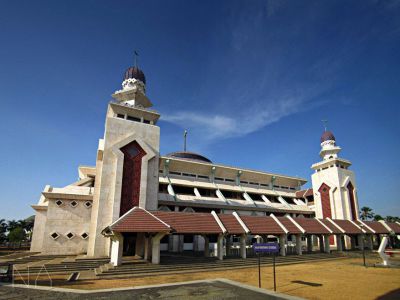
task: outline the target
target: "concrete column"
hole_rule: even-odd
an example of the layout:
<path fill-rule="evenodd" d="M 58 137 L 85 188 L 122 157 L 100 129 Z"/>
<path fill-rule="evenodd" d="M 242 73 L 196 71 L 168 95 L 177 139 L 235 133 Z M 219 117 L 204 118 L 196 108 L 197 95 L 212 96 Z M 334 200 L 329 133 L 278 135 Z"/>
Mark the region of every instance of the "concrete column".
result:
<path fill-rule="evenodd" d="M 373 250 L 373 244 L 372 235 L 368 234 L 370 235 L 366 235 L 366 246 L 369 250 Z"/>
<path fill-rule="evenodd" d="M 144 250 L 145 238 L 145 234 L 143 233 L 137 233 L 135 248 L 135 255 L 142 257 L 144 256 Z"/>
<path fill-rule="evenodd" d="M 286 242 L 286 235 L 280 235 L 279 238 L 280 254 L 282 256 L 286 256 L 286 250 L 285 246 Z"/>
<path fill-rule="evenodd" d="M 357 235 L 358 242 L 358 246 L 359 250 L 363 250 L 364 244 L 364 235 L 362 234 L 358 234 L 360 235 Z"/>
<path fill-rule="evenodd" d="M 149 261 L 151 260 L 152 248 L 151 242 L 152 240 L 151 236 L 147 237 L 145 237 L 144 246 L 144 260 L 148 260 Z"/>
<path fill-rule="evenodd" d="M 325 235 L 323 236 L 324 244 L 324 252 L 326 253 L 330 253 L 330 246 L 329 235 Z"/>
<path fill-rule="evenodd" d="M 198 251 L 198 243 L 199 245 L 198 241 L 198 237 L 199 236 L 195 235 L 193 237 L 193 251 L 194 253 Z"/>
<path fill-rule="evenodd" d="M 232 238 L 231 235 L 227 235 L 229 236 L 226 236 L 226 247 L 225 254 L 226 256 L 230 256 L 231 252 L 231 248 L 232 244 L 231 239 Z"/>
<path fill-rule="evenodd" d="M 301 241 L 302 236 L 299 234 L 300 235 L 296 235 L 296 252 L 298 255 L 302 255 L 302 239 Z"/>
<path fill-rule="evenodd" d="M 224 236 L 221 234 L 218 235 L 217 246 L 217 256 L 219 260 L 223 260 L 223 244 Z"/>
<path fill-rule="evenodd" d="M 152 237 L 151 241 L 152 245 L 152 263 L 155 264 L 159 264 L 160 262 L 160 241 L 165 235 L 165 233 L 157 233 L 156 235 Z"/>
<path fill-rule="evenodd" d="M 320 252 L 323 253 L 324 251 L 324 244 L 323 237 L 322 235 L 318 235 L 318 240 Z"/>
<path fill-rule="evenodd" d="M 210 256 L 209 245 L 209 237 L 206 235 L 203 236 L 203 237 L 205 241 L 204 246 L 204 255 L 205 257 L 209 257 Z"/>
<path fill-rule="evenodd" d="M 247 255 L 246 250 L 246 242 L 247 238 L 246 234 L 242 234 L 240 237 L 240 254 L 241 258 L 246 259 Z"/>
<path fill-rule="evenodd" d="M 123 238 L 122 234 L 116 232 L 112 238 L 111 236 L 111 251 L 110 264 L 111 262 L 114 266 L 118 266 L 122 264 L 123 244 Z"/>
<path fill-rule="evenodd" d="M 312 252 L 313 248 L 313 246 L 312 235 L 308 235 L 306 239 L 307 239 L 307 250 L 308 252 Z"/>
<path fill-rule="evenodd" d="M 184 251 L 184 235 L 179 235 L 178 238 L 178 252 L 181 253 Z"/>
<path fill-rule="evenodd" d="M 338 252 L 342 252 L 343 250 L 342 235 L 336 235 L 336 239 L 337 249 Z"/>
<path fill-rule="evenodd" d="M 351 238 L 351 250 L 355 250 L 356 248 L 356 237 L 352 235 Z"/>

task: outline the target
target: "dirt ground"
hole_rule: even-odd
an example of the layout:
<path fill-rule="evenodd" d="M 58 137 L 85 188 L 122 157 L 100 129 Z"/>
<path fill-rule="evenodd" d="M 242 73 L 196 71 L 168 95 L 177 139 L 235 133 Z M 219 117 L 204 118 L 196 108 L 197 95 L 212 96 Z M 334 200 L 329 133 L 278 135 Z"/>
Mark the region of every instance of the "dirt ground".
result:
<path fill-rule="evenodd" d="M 277 291 L 283 293 L 310 299 L 400 299 L 400 268 L 389 268 L 369 267 L 365 268 L 359 258 L 350 258 L 327 261 L 311 262 L 293 265 L 277 266 L 276 272 L 277 280 Z M 64 287 L 82 289 L 98 289 L 147 285 L 206 279 L 225 278 L 258 287 L 258 271 L 257 267 L 252 268 L 170 275 L 151 276 L 139 278 L 111 279 L 78 281 L 72 284 L 64 281 L 54 281 L 53 285 Z M 262 283 L 262 288 L 273 290 L 273 282 L 272 267 L 262 267 L 261 271 Z M 375 262 L 367 261 L 371 265 Z"/>

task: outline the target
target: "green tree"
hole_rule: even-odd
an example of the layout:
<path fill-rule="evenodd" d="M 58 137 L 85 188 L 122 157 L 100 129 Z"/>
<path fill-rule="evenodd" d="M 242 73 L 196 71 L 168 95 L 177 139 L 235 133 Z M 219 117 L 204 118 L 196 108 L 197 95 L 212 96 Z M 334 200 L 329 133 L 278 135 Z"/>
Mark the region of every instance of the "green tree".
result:
<path fill-rule="evenodd" d="M 16 227 L 9 232 L 8 236 L 8 240 L 13 243 L 20 243 L 25 239 L 26 235 L 26 234 L 23 228 L 19 227 Z"/>
<path fill-rule="evenodd" d="M 400 218 L 398 217 L 390 216 L 386 216 L 385 221 L 390 222 L 396 222 L 400 221 Z"/>
<path fill-rule="evenodd" d="M 383 220 L 384 219 L 381 215 L 377 214 L 375 214 L 373 218 L 375 222 L 376 221 Z"/>
<path fill-rule="evenodd" d="M 371 208 L 367 207 L 366 208 L 365 206 L 361 208 L 360 212 L 360 216 L 363 221 L 365 221 L 373 218 L 374 216 L 373 210 Z"/>
<path fill-rule="evenodd" d="M 0 243 L 4 242 L 7 238 L 6 237 L 6 233 L 8 230 L 8 226 L 6 221 L 4 220 L 6 219 L 0 219 Z"/>

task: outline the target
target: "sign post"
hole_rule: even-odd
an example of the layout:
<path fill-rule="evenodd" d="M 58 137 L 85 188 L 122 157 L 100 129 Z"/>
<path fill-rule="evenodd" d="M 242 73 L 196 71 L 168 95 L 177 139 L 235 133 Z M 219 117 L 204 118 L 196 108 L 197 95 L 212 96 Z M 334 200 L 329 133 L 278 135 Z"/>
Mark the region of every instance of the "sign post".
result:
<path fill-rule="evenodd" d="M 274 287 L 274 291 L 276 291 L 276 280 L 275 263 L 275 259 L 276 253 L 280 252 L 279 251 L 279 247 L 278 243 L 256 243 L 254 244 L 253 245 L 253 249 L 258 255 L 259 278 L 259 286 L 261 289 L 261 272 L 260 253 L 272 253 L 273 255 L 273 269 Z"/>

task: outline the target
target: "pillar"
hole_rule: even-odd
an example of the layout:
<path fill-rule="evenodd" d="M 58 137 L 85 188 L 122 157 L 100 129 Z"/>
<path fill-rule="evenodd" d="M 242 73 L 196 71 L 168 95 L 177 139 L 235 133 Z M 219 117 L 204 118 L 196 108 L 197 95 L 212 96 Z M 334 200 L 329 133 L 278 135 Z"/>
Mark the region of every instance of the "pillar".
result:
<path fill-rule="evenodd" d="M 221 234 L 218 235 L 217 246 L 217 256 L 219 260 L 223 260 L 223 244 L 224 236 Z"/>
<path fill-rule="evenodd" d="M 322 235 L 318 235 L 319 248 L 321 253 L 325 252 L 324 251 L 324 244 L 323 237 Z"/>
<path fill-rule="evenodd" d="M 364 244 L 364 235 L 362 234 L 358 234 L 360 235 L 357 235 L 358 242 L 358 246 L 359 250 L 363 250 L 363 249 L 365 245 Z"/>
<path fill-rule="evenodd" d="M 338 252 L 342 252 L 343 250 L 343 248 L 342 235 L 336 235 L 336 239 L 337 249 Z"/>
<path fill-rule="evenodd" d="M 233 236 L 229 235 L 227 236 L 226 237 L 226 243 L 225 252 L 225 256 L 230 256 L 231 254 L 231 250 L 232 244 L 231 239 L 232 241 L 232 237 Z"/>
<path fill-rule="evenodd" d="M 204 255 L 205 257 L 209 257 L 210 256 L 209 245 L 209 237 L 206 235 L 203 236 L 203 237 L 205 241 L 204 244 Z"/>
<path fill-rule="evenodd" d="M 302 239 L 301 241 L 302 236 L 299 234 L 300 235 L 296 235 L 296 251 L 297 255 L 302 255 Z"/>
<path fill-rule="evenodd" d="M 199 246 L 198 238 L 198 235 L 193 235 L 193 251 L 195 254 L 198 250 Z"/>
<path fill-rule="evenodd" d="M 123 238 L 122 234 L 115 232 L 113 237 L 111 237 L 111 251 L 110 264 L 111 262 L 114 266 L 118 266 L 122 264 L 123 243 Z"/>
<path fill-rule="evenodd" d="M 307 250 L 308 252 L 312 252 L 313 248 L 313 246 L 312 235 L 308 235 L 307 238 Z"/>
<path fill-rule="evenodd" d="M 351 250 L 355 250 L 356 248 L 356 237 L 352 235 L 351 238 Z"/>
<path fill-rule="evenodd" d="M 279 238 L 280 254 L 282 256 L 286 256 L 286 250 L 285 245 L 286 239 L 286 235 L 280 235 Z"/>
<path fill-rule="evenodd" d="M 137 233 L 135 247 L 135 255 L 138 256 L 143 257 L 144 255 L 144 250 L 145 238 L 145 234 L 143 233 Z"/>
<path fill-rule="evenodd" d="M 160 262 L 160 241 L 165 235 L 165 233 L 157 233 L 156 235 L 152 237 L 151 241 L 152 247 L 152 263 L 155 264 L 159 264 Z"/>
<path fill-rule="evenodd" d="M 323 236 L 324 246 L 324 252 L 326 253 L 330 253 L 330 246 L 329 235 L 325 235 Z"/>
<path fill-rule="evenodd" d="M 145 236 L 144 243 L 144 260 L 150 260 L 151 258 L 151 236 Z"/>
<path fill-rule="evenodd" d="M 247 238 L 246 234 L 242 234 L 240 237 L 240 257 L 244 259 L 246 259 L 247 255 L 246 250 L 246 242 Z"/>
<path fill-rule="evenodd" d="M 366 238 L 366 246 L 369 250 L 373 250 L 373 244 L 372 235 L 367 235 Z"/>

